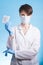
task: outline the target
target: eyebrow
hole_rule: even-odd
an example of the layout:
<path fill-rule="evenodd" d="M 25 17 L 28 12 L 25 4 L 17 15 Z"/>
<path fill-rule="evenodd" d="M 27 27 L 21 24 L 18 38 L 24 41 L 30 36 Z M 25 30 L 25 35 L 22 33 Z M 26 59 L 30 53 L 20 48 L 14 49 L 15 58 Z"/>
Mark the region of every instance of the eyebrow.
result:
<path fill-rule="evenodd" d="M 20 14 L 23 15 L 25 14 Z"/>

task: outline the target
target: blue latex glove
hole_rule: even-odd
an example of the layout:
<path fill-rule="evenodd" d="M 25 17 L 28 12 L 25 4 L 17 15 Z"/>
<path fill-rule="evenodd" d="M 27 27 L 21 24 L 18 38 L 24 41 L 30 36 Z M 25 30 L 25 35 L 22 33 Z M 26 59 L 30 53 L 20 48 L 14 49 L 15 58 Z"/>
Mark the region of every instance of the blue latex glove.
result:
<path fill-rule="evenodd" d="M 9 25 L 8 21 L 6 24 L 5 22 L 5 28 L 8 32 L 11 37 L 12 33 L 12 32 L 10 28 L 11 28 Z"/>
<path fill-rule="evenodd" d="M 5 28 L 8 32 L 10 37 L 12 34 L 12 32 L 10 28 L 11 28 L 9 25 L 8 21 L 6 24 L 5 22 Z M 4 52 L 6 57 L 8 54 L 8 53 L 13 54 L 15 54 L 13 50 L 9 48 L 6 48 L 8 49 L 3 52 L 3 54 Z"/>
<path fill-rule="evenodd" d="M 8 54 L 8 53 L 13 54 L 15 54 L 15 52 L 11 49 L 7 48 L 8 49 L 3 52 L 3 54 L 4 52 L 6 57 Z"/>

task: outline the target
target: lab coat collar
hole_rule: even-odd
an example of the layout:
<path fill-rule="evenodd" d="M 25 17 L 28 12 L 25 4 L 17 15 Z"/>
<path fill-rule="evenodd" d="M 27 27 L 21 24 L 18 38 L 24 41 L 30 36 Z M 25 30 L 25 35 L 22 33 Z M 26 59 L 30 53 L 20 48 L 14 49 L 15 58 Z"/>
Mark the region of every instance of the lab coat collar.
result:
<path fill-rule="evenodd" d="M 24 34 L 22 30 L 21 23 L 18 27 L 19 31 L 22 35 L 24 37 L 32 28 L 32 24 L 30 24 L 30 26 L 28 30 L 24 36 Z"/>
<path fill-rule="evenodd" d="M 21 24 L 19 25 L 19 29 L 22 29 Z M 31 23 L 29 29 L 33 28 L 32 27 L 32 24 Z"/>

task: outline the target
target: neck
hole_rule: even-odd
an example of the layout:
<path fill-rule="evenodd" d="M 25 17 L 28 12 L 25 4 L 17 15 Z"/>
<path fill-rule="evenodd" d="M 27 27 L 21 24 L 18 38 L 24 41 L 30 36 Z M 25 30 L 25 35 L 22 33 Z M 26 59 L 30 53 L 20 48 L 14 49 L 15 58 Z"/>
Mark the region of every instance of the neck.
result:
<path fill-rule="evenodd" d="M 29 28 L 30 24 L 27 24 L 21 23 L 21 26 L 24 28 Z"/>

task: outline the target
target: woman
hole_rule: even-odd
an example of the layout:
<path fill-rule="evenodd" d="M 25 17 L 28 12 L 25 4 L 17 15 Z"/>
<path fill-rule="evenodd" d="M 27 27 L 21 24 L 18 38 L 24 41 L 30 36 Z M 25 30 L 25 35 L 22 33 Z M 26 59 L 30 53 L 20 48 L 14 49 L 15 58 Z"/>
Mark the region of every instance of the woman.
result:
<path fill-rule="evenodd" d="M 9 38 L 8 38 L 8 44 L 7 44 L 7 47 L 9 47 L 12 48 L 14 51 L 15 52 L 15 55 L 13 55 L 12 59 L 11 59 L 11 65 L 38 65 L 38 61 L 37 61 L 37 54 L 39 50 L 39 47 L 40 47 L 40 32 L 39 29 L 36 28 L 35 26 L 33 26 L 32 24 L 30 24 L 30 21 L 33 11 L 32 7 L 29 5 L 28 4 L 21 5 L 21 7 L 19 8 L 19 15 L 20 15 L 21 21 L 20 25 L 17 26 L 13 28 L 13 32 L 15 33 L 12 36 L 9 36 Z M 11 45 L 10 45 L 11 42 Z M 10 46 L 11 46 L 11 47 Z"/>

